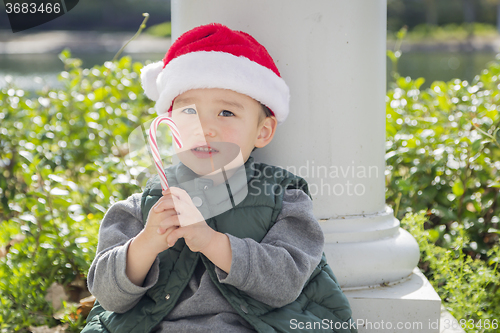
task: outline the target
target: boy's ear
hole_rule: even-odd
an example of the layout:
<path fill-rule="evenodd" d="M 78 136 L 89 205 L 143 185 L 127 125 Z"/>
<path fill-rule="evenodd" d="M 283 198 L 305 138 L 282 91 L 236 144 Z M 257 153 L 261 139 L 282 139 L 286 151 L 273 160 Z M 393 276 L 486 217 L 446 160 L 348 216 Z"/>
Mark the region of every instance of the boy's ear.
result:
<path fill-rule="evenodd" d="M 255 147 L 260 148 L 264 147 L 265 146 L 269 143 L 271 142 L 276 130 L 277 125 L 277 121 L 275 117 L 274 116 L 270 116 L 265 118 L 259 126 L 256 141 L 254 145 Z"/>

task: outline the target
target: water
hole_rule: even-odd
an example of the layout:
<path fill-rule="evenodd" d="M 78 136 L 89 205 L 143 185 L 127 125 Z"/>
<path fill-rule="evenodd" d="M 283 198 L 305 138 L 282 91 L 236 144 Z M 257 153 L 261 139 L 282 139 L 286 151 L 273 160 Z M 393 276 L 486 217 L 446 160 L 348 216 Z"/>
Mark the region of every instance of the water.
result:
<path fill-rule="evenodd" d="M 13 77 L 14 84 L 19 87 L 26 90 L 35 90 L 40 89 L 46 84 L 52 87 L 58 87 L 62 86 L 57 79 L 58 74 L 64 70 L 64 66 L 58 55 L 52 54 L 36 54 L 8 55 L 0 54 L 0 88 L 6 85 L 5 77 L 9 75 Z M 115 53 L 90 54 L 74 54 L 73 52 L 72 57 L 82 59 L 82 68 L 89 68 L 95 65 L 102 65 L 105 61 L 109 61 L 114 58 Z M 144 63 L 146 60 L 159 61 L 164 57 L 164 53 L 145 53 L 143 54 L 121 54 L 131 56 L 132 60 Z"/>
<path fill-rule="evenodd" d="M 490 52 L 410 52 L 403 53 L 399 61 L 398 66 L 399 72 L 401 76 L 409 76 L 415 79 L 419 77 L 425 77 L 425 82 L 423 88 L 429 87 L 431 83 L 438 80 L 443 81 L 448 81 L 457 78 L 464 80 L 470 81 L 484 69 L 486 68 L 488 63 L 495 60 L 496 53 Z M 388 60 L 388 77 L 392 66 Z"/>
<path fill-rule="evenodd" d="M 470 53 L 464 52 L 459 53 L 453 52 L 407 52 L 402 55 L 399 61 L 398 68 L 401 76 L 409 76 L 413 78 L 424 77 L 426 81 L 423 87 L 427 87 L 435 80 L 447 81 L 456 78 L 470 81 L 485 68 L 488 62 L 495 60 L 495 53 L 489 52 L 474 52 Z M 56 87 L 60 85 L 57 80 L 57 74 L 65 69 L 63 64 L 56 54 L 37 54 L 35 55 L 0 55 L 0 87 L 5 86 L 5 75 L 11 75 L 14 79 L 15 84 L 23 89 L 32 90 L 40 89 L 46 83 L 50 86 Z M 85 54 L 73 54 L 72 56 L 82 59 L 84 67 L 89 68 L 96 64 L 100 65 L 113 58 L 114 53 L 93 55 Z M 165 54 L 155 53 L 148 54 L 131 54 L 133 61 L 145 62 L 147 60 L 159 61 Z M 387 65 L 388 81 L 390 77 L 391 64 L 388 59 Z"/>

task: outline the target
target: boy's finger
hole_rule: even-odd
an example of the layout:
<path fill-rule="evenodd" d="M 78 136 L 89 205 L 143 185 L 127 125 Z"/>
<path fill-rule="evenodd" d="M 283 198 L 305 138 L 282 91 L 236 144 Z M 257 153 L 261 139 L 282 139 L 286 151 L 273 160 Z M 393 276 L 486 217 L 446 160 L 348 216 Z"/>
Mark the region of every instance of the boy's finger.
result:
<path fill-rule="evenodd" d="M 174 214 L 162 220 L 159 225 L 161 227 L 164 229 L 168 229 L 169 227 L 176 226 L 180 226 L 178 215 Z"/>
<path fill-rule="evenodd" d="M 169 192 L 177 198 L 177 199 L 182 200 L 186 200 L 191 197 L 189 195 L 185 190 L 175 187 L 173 187 L 168 189 L 172 190 Z"/>
<path fill-rule="evenodd" d="M 179 215 L 177 211 L 173 208 L 168 208 L 158 213 L 160 221 L 161 220 L 163 220 L 175 215 L 175 216 Z"/>
<path fill-rule="evenodd" d="M 157 227 L 162 225 L 162 221 L 166 220 L 172 216 L 177 216 L 178 214 L 176 210 L 172 209 L 167 209 L 156 213 L 156 214 L 154 218 L 149 221 L 147 226 L 150 227 Z"/>
<path fill-rule="evenodd" d="M 164 228 L 160 226 L 160 227 L 157 228 L 157 233 L 161 235 L 165 234 L 167 232 L 171 229 L 173 229 L 170 231 L 177 229 L 175 228 L 179 228 L 177 226 L 173 226 L 168 228 Z"/>
<path fill-rule="evenodd" d="M 158 213 L 159 212 L 175 207 L 174 201 L 173 201 L 172 197 L 168 196 L 163 196 L 165 197 L 160 198 L 157 202 L 153 207 L 154 212 Z"/>
<path fill-rule="evenodd" d="M 169 189 L 167 190 L 162 191 L 162 196 L 159 200 L 159 201 L 163 199 L 170 198 L 171 198 L 175 200 L 181 200 L 181 196 L 182 192 L 174 192 Z M 182 191 L 184 190 L 178 189 L 176 190 L 180 190 Z"/>
<path fill-rule="evenodd" d="M 183 237 L 184 236 L 185 228 L 177 228 L 177 229 L 171 232 L 167 237 L 167 243 L 169 247 L 170 247 L 174 246 L 178 239 Z"/>

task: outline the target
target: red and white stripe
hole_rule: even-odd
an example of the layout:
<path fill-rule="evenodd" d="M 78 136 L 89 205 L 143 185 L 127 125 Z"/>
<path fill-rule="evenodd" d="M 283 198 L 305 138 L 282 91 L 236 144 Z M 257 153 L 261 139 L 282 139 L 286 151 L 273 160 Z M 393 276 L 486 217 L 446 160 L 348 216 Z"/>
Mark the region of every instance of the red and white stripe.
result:
<path fill-rule="evenodd" d="M 169 188 L 167 180 L 165 173 L 163 169 L 163 164 L 160 156 L 158 147 L 156 139 L 157 128 L 160 123 L 166 122 L 170 129 L 172 133 L 175 142 L 178 148 L 182 148 L 182 143 L 179 131 L 174 121 L 169 116 L 165 115 L 160 115 L 154 119 L 150 126 L 148 139 L 151 149 L 156 168 L 159 175 L 162 187 L 162 190 L 166 190 Z"/>

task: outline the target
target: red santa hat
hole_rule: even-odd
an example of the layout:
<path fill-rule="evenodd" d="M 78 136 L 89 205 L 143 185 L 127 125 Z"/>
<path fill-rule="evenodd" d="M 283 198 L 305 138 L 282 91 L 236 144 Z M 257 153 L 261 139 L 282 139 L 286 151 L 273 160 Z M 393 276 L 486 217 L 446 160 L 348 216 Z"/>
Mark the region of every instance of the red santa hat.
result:
<path fill-rule="evenodd" d="M 216 88 L 229 89 L 249 96 L 267 106 L 276 118 L 279 124 L 285 120 L 289 112 L 289 88 L 281 76 L 272 58 L 264 47 L 260 44 L 250 35 L 244 32 L 232 30 L 222 24 L 212 23 L 197 27 L 182 34 L 170 47 L 163 60 L 146 66 L 141 71 L 141 79 L 143 88 L 147 97 L 156 102 L 155 108 L 158 114 L 162 114 L 172 110 L 173 100 L 179 95 L 191 89 L 210 88 Z"/>

